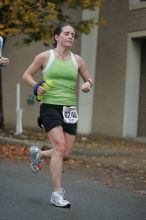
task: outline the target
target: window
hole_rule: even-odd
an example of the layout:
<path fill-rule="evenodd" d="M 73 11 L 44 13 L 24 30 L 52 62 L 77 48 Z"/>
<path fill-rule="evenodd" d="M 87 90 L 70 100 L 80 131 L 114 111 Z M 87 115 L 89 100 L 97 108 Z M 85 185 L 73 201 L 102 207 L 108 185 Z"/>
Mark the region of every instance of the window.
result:
<path fill-rule="evenodd" d="M 146 8 L 146 0 L 129 0 L 129 9 L 131 10 L 135 10 L 143 8 Z"/>

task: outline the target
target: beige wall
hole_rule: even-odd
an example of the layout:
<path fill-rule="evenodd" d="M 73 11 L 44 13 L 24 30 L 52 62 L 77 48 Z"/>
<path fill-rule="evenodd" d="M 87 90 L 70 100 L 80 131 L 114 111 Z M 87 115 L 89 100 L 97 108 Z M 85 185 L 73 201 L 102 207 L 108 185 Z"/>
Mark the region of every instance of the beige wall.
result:
<path fill-rule="evenodd" d="M 98 133 L 111 136 L 123 136 L 123 126 L 124 110 L 125 88 L 126 67 L 127 51 L 127 41 L 128 33 L 132 32 L 141 31 L 146 29 L 145 23 L 146 19 L 146 8 L 139 10 L 129 10 L 129 2 L 126 0 L 121 1 L 113 0 L 104 0 L 102 9 L 101 7 L 100 15 L 106 19 L 107 23 L 104 25 L 99 27 L 99 36 L 97 54 L 97 66 L 95 92 L 94 102 L 93 121 L 93 133 Z"/>
<path fill-rule="evenodd" d="M 45 49 L 46 51 L 46 48 L 40 43 L 34 43 L 30 45 L 32 46 L 19 47 L 19 48 L 14 46 L 14 42 L 16 41 L 16 38 L 9 38 L 6 43 L 4 50 L 4 55 L 9 57 L 11 62 L 10 64 L 3 73 L 2 75 L 3 83 L 3 106 L 4 118 L 4 122 L 6 126 L 10 124 L 11 125 L 15 124 L 16 118 L 16 84 L 20 82 L 20 93 L 21 95 L 20 106 L 23 110 L 23 125 L 26 126 L 34 126 L 35 124 L 35 120 L 36 116 L 38 113 L 38 103 L 35 103 L 35 105 L 27 105 L 27 96 L 31 94 L 32 94 L 32 88 L 27 85 L 22 79 L 22 75 L 24 71 L 27 67 L 33 60 L 36 54 L 37 54 L 41 52 Z M 40 78 L 39 73 L 38 75 L 35 79 Z"/>
<path fill-rule="evenodd" d="M 100 134 L 112 136 L 123 136 L 123 132 L 125 113 L 125 97 L 126 75 L 128 70 L 127 65 L 127 59 L 128 37 L 130 33 L 134 33 L 146 31 L 146 27 L 145 23 L 146 19 L 146 6 L 140 9 L 132 10 L 129 9 L 129 0 L 124 0 L 120 1 L 114 0 L 103 0 L 103 6 L 100 10 L 100 17 L 105 18 L 107 23 L 104 25 L 99 26 L 98 35 L 96 65 L 96 69 L 93 99 L 93 114 L 90 133 L 95 134 Z M 21 78 L 24 71 L 31 62 L 36 54 L 46 49 L 41 43 L 33 43 L 31 46 L 22 48 L 17 48 L 13 46 L 14 38 L 9 38 L 5 46 L 4 55 L 10 57 L 11 63 L 3 72 L 2 76 L 3 84 L 3 101 L 5 125 L 11 124 L 15 125 L 16 105 L 16 83 L 21 82 L 21 108 L 23 108 L 23 126 L 36 126 L 36 119 L 39 109 L 39 104 L 35 102 L 35 105 L 27 105 L 26 99 L 28 95 L 32 93 L 32 89 L 23 82 Z M 80 54 L 80 38 L 75 45 L 74 51 Z M 81 18 L 81 13 L 76 11 L 73 15 L 74 19 Z M 88 50 L 89 56 L 89 63 L 92 58 L 90 53 Z"/>
<path fill-rule="evenodd" d="M 97 55 L 97 65 L 95 97 L 93 117 L 94 118 L 93 125 L 93 132 L 103 134 L 115 136 L 121 136 L 122 134 L 123 105 L 124 99 L 125 70 L 126 60 L 126 42 L 127 32 L 126 28 L 124 24 L 128 11 L 128 6 L 127 1 L 117 1 L 112 0 L 110 1 L 105 1 L 100 13 L 101 17 L 105 17 L 107 23 L 104 25 L 99 27 L 99 37 Z"/>

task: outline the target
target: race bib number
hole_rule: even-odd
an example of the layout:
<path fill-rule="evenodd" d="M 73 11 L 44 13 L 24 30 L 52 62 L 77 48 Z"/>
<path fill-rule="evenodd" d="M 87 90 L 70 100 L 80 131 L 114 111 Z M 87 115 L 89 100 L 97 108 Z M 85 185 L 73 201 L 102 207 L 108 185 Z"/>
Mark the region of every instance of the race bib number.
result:
<path fill-rule="evenodd" d="M 64 122 L 69 124 L 73 124 L 77 122 L 78 120 L 78 115 L 77 110 L 75 106 L 69 106 L 71 107 L 64 106 L 63 109 L 63 114 Z"/>

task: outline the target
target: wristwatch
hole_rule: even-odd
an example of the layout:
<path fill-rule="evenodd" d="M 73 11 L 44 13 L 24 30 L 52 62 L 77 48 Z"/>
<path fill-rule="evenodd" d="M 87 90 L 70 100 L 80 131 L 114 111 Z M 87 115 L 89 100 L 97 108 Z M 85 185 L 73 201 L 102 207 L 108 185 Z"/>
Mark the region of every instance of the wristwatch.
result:
<path fill-rule="evenodd" d="M 91 79 L 87 79 L 89 80 L 85 81 L 90 83 L 90 89 L 93 85 L 93 83 Z"/>

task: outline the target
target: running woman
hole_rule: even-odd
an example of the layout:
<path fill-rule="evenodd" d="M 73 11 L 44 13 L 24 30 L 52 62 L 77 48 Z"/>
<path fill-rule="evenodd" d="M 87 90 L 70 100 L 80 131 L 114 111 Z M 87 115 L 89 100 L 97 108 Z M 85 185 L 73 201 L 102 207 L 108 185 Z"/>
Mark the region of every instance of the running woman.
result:
<path fill-rule="evenodd" d="M 84 81 L 81 88 L 82 92 L 88 93 L 92 86 L 92 79 L 84 61 L 79 55 L 74 54 L 70 51 L 75 39 L 75 31 L 72 25 L 68 24 L 63 24 L 56 28 L 54 32 L 54 49 L 48 50 L 37 55 L 31 65 L 26 70 L 23 75 L 23 79 L 31 86 L 34 88 L 34 93 L 40 97 L 41 96 L 40 114 L 38 124 L 44 128 L 51 143 L 52 149 L 43 151 L 35 145 L 30 148 L 31 162 L 30 166 L 33 172 L 38 172 L 41 163 L 43 159 L 50 158 L 50 174 L 51 172 L 53 190 L 50 201 L 50 204 L 60 207 L 70 207 L 71 205 L 69 201 L 65 197 L 65 191 L 62 187 L 62 171 L 64 158 L 68 158 L 71 153 L 74 143 L 76 134 L 78 117 L 77 111 L 76 88 L 76 80 L 77 82 L 78 72 Z M 43 82 L 44 83 L 48 81 L 52 84 L 49 89 L 46 89 L 42 82 L 36 82 L 32 76 L 40 70 L 42 70 Z"/>

